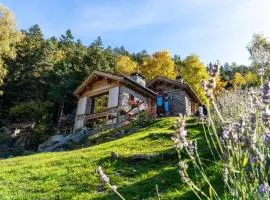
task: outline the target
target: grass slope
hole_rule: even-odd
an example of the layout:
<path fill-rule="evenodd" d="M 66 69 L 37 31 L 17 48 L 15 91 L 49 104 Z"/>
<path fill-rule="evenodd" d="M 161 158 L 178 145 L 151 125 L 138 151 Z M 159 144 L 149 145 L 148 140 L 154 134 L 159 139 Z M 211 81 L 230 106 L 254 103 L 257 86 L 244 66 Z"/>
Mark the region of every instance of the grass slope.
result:
<path fill-rule="evenodd" d="M 140 161 L 132 162 L 124 159 L 112 160 L 110 156 L 112 151 L 127 156 L 133 154 L 146 154 L 167 152 L 174 151 L 170 137 L 174 131 L 172 126 L 175 122 L 175 118 L 166 118 L 162 119 L 158 119 L 148 126 L 132 134 L 119 139 L 94 146 L 82 149 L 65 152 L 48 153 L 44 153 L 28 156 L 12 158 L 0 161 L 0 199 L 61 199 L 65 200 L 70 199 L 96 199 L 111 200 L 119 198 L 103 185 L 95 172 L 96 168 L 100 165 L 109 177 L 112 184 L 118 185 L 120 193 L 127 199 L 156 199 L 155 194 L 155 185 L 158 185 L 161 194 L 163 199 L 197 199 L 185 184 L 180 182 L 180 178 L 177 172 L 177 161 L 176 157 L 151 159 L 146 161 Z M 199 151 L 209 155 L 203 136 L 201 126 L 192 125 L 188 125 L 188 133 L 190 137 L 199 139 Z M 217 167 L 213 165 L 208 165 L 215 183 L 219 183 L 215 172 L 217 172 Z"/>

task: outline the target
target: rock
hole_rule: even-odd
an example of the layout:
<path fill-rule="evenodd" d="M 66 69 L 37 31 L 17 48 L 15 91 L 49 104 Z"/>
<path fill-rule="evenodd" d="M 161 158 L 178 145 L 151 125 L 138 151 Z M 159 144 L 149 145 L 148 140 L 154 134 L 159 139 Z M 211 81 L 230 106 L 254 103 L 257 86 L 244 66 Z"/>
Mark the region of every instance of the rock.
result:
<path fill-rule="evenodd" d="M 38 150 L 40 152 L 49 152 L 54 151 L 58 148 L 59 148 L 64 145 L 67 141 L 67 138 L 63 135 L 55 135 L 51 137 L 47 140 L 41 144 L 39 145 Z"/>
<path fill-rule="evenodd" d="M 54 143 L 61 143 L 65 142 L 66 138 L 64 135 L 55 135 L 51 137 L 51 142 Z"/>
<path fill-rule="evenodd" d="M 88 132 L 87 128 L 82 128 L 82 129 L 74 134 L 69 135 L 69 140 L 76 143 L 80 143 L 81 142 L 89 135 Z"/>
<path fill-rule="evenodd" d="M 74 133 L 67 136 L 61 135 L 55 135 L 51 137 L 47 140 L 41 144 L 39 145 L 38 150 L 40 152 L 47 152 L 58 151 L 62 151 L 66 149 L 69 145 L 67 145 L 71 142 L 78 144 L 80 143 L 89 135 L 87 127 L 82 129 Z"/>

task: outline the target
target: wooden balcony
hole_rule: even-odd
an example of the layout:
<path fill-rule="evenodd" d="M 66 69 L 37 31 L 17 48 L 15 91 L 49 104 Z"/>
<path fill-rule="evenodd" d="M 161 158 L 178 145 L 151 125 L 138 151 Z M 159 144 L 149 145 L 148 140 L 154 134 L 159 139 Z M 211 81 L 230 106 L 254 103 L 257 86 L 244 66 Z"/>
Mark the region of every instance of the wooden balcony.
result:
<path fill-rule="evenodd" d="M 86 114 L 86 115 L 85 119 L 88 120 L 92 120 L 102 118 L 112 119 L 116 117 L 117 117 L 117 107 L 112 107 L 114 108 L 109 108 L 101 112 L 89 114 Z"/>

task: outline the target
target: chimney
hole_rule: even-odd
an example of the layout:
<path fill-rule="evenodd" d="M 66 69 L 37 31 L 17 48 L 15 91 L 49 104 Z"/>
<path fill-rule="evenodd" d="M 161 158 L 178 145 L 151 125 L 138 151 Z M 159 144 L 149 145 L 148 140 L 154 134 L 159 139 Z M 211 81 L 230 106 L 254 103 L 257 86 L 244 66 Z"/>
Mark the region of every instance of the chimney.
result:
<path fill-rule="evenodd" d="M 183 77 L 180 75 L 179 74 L 176 78 L 176 82 L 177 81 L 181 83 L 184 83 Z"/>
<path fill-rule="evenodd" d="M 133 72 L 130 76 L 130 78 L 138 83 L 144 87 L 146 86 L 146 78 L 140 74 L 136 72 L 134 74 Z"/>

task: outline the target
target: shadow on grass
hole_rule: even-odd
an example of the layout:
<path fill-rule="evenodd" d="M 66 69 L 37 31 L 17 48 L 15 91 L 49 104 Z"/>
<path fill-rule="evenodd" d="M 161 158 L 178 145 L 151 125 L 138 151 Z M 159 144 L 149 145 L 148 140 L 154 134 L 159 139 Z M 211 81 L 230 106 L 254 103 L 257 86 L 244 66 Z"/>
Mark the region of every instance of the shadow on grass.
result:
<path fill-rule="evenodd" d="M 161 199 L 182 199 L 193 200 L 197 199 L 196 195 L 191 191 L 185 183 L 182 183 L 176 167 L 174 168 L 160 170 L 160 172 L 155 175 L 136 182 L 132 184 L 120 187 L 118 190 L 126 199 L 156 199 L 156 195 L 155 186 L 158 185 L 159 191 L 161 195 Z M 221 177 L 215 174 L 211 181 L 218 193 L 222 194 L 223 190 L 223 186 L 221 183 Z M 94 199 L 99 199 L 104 200 L 119 199 L 115 193 L 111 192 L 102 197 L 92 198 Z M 208 194 L 208 187 L 202 180 L 198 180 L 198 185 L 204 192 Z M 168 192 L 172 193 L 169 197 L 166 195 Z M 191 178 L 193 179 L 195 175 L 190 172 L 192 174 Z"/>

